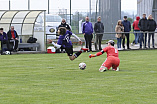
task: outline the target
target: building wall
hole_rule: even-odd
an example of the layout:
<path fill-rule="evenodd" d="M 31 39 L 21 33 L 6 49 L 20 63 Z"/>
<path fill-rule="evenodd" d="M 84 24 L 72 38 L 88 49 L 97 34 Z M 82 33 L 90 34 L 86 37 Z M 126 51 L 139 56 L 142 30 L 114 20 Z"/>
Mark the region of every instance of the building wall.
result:
<path fill-rule="evenodd" d="M 137 0 L 137 15 L 141 17 L 142 17 L 142 14 L 145 13 L 146 13 L 147 17 L 151 14 L 154 14 L 152 13 L 153 9 L 153 5 L 156 0 Z"/>
<path fill-rule="evenodd" d="M 154 0 L 153 5 L 153 13 L 152 13 L 155 20 L 157 23 L 157 0 Z"/>
<path fill-rule="evenodd" d="M 121 19 L 121 0 L 99 0 L 99 14 L 102 18 L 102 21 L 105 27 L 105 32 L 115 32 L 115 27 L 117 23 L 118 20 Z M 113 39 L 115 38 L 115 34 L 104 34 L 103 40 L 104 39 Z"/>

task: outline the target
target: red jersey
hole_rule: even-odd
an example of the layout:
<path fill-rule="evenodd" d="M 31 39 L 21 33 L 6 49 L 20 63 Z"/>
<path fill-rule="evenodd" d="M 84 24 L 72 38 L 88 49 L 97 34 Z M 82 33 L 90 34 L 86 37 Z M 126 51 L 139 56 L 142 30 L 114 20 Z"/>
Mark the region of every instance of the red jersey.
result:
<path fill-rule="evenodd" d="M 112 46 L 108 46 L 108 47 L 103 48 L 103 51 L 107 53 L 107 57 L 112 56 L 118 57 L 119 53 L 117 49 Z"/>
<path fill-rule="evenodd" d="M 12 38 L 15 39 L 15 36 L 14 31 L 11 31 Z"/>

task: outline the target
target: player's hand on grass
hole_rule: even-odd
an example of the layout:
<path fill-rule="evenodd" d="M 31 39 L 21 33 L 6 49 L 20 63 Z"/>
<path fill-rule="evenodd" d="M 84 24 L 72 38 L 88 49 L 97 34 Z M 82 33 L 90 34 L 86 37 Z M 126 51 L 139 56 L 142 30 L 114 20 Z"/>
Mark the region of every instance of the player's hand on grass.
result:
<path fill-rule="evenodd" d="M 51 39 L 48 39 L 48 42 L 49 44 L 53 42 Z"/>
<path fill-rule="evenodd" d="M 92 54 L 91 55 L 90 53 L 89 58 L 96 57 L 96 55 Z"/>

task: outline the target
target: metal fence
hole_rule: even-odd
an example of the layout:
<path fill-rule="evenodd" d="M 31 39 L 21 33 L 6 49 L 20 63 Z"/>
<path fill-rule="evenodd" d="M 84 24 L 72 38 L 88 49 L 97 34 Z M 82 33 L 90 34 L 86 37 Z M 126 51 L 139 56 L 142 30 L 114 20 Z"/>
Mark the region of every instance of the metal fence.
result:
<path fill-rule="evenodd" d="M 131 44 L 134 40 L 135 38 L 134 33 L 147 33 L 147 47 L 148 45 L 148 41 L 149 33 L 154 33 L 155 44 L 154 44 L 156 48 L 157 46 L 157 40 L 156 42 L 157 38 L 157 32 L 121 32 L 121 34 L 130 33 L 130 44 L 129 44 L 131 48 L 131 50 L 135 50 L 136 48 L 136 50 L 140 48 L 141 47 L 136 45 Z M 100 33 L 98 34 L 103 34 L 104 38 L 105 37 L 102 41 L 102 48 L 106 47 L 107 46 L 106 42 L 109 40 L 111 40 L 111 39 L 115 41 L 115 46 L 117 49 L 117 38 L 115 37 L 116 33 L 117 32 L 106 32 L 104 33 Z M 74 45 L 74 51 L 79 51 L 81 47 L 85 47 L 85 42 L 83 34 L 77 33 L 76 35 L 79 37 L 84 44 L 80 45 L 78 44 L 78 40 L 72 37 L 71 36 L 71 40 Z M 96 33 L 93 33 L 92 46 L 92 50 L 95 51 L 96 37 Z M 151 36 L 150 42 L 150 46 L 152 46 L 152 38 Z M 58 39 L 54 39 L 56 40 L 52 40 L 55 42 L 57 42 Z M 47 44 L 47 43 L 46 41 L 46 47 L 51 46 Z M 108 36 L 109 35 L 113 35 L 112 37 Z M 47 38 L 48 34 L 47 36 L 46 34 L 46 40 Z M 142 46 L 144 47 L 144 43 Z M 127 39 L 124 40 L 127 41 Z M 146 48 L 141 48 L 144 49 Z M 113 37 L 114 36 L 114 39 Z M 139 43 L 138 44 L 139 46 Z"/>

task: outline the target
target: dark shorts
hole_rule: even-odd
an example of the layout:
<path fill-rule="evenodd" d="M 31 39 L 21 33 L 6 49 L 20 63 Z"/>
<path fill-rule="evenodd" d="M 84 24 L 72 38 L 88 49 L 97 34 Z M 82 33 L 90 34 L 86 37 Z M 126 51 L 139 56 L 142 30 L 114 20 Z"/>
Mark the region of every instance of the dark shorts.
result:
<path fill-rule="evenodd" d="M 65 48 L 65 50 L 68 55 L 68 56 L 72 56 L 73 54 L 73 47 L 67 47 L 69 48 Z"/>

